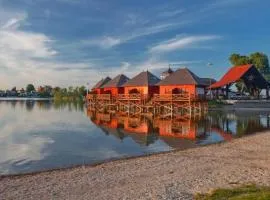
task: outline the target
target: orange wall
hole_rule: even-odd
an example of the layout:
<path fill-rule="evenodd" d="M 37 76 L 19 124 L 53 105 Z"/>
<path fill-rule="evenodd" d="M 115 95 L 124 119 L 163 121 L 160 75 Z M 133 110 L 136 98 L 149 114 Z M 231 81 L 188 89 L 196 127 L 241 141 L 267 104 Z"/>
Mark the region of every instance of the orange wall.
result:
<path fill-rule="evenodd" d="M 160 93 L 161 95 L 166 94 L 171 94 L 173 89 L 178 88 L 178 89 L 182 89 L 184 91 L 190 92 L 192 94 L 196 94 L 196 86 L 194 85 L 172 85 L 168 86 L 160 86 Z"/>
<path fill-rule="evenodd" d="M 103 92 L 105 93 L 109 91 L 110 91 L 112 96 L 115 96 L 119 94 L 123 94 L 124 92 L 124 88 L 122 87 L 118 88 L 104 88 L 104 91 Z"/>
<path fill-rule="evenodd" d="M 98 89 L 94 89 L 91 91 L 97 94 L 101 94 L 103 91 L 103 89 L 97 88 Z"/>

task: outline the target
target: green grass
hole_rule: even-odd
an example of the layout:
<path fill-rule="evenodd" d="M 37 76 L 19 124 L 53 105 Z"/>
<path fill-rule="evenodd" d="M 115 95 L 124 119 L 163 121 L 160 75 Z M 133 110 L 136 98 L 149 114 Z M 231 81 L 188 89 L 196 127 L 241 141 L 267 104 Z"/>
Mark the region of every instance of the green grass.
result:
<path fill-rule="evenodd" d="M 208 106 L 214 108 L 219 107 L 223 107 L 221 106 L 226 105 L 224 103 L 218 100 L 212 100 L 208 101 Z"/>
<path fill-rule="evenodd" d="M 231 189 L 218 189 L 208 194 L 198 194 L 195 196 L 195 200 L 270 200 L 270 187 L 262 187 L 254 185 L 245 185 L 247 186 L 242 186 L 237 188 Z"/>

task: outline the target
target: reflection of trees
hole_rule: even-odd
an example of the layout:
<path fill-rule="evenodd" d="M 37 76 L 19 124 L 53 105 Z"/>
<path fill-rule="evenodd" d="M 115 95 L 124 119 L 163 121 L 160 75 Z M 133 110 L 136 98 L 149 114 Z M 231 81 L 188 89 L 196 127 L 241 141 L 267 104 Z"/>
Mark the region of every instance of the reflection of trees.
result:
<path fill-rule="evenodd" d="M 84 103 L 81 101 L 67 101 L 59 100 L 55 100 L 53 104 L 54 109 L 55 109 L 59 110 L 67 108 L 68 110 L 72 112 L 73 111 L 84 111 Z"/>
<path fill-rule="evenodd" d="M 257 114 L 251 113 L 244 113 L 238 112 L 240 113 L 226 112 L 211 112 L 209 115 L 210 119 L 212 123 L 211 127 L 217 128 L 223 131 L 223 132 L 230 133 L 239 137 L 242 136 L 262 131 L 268 128 L 269 128 L 269 120 L 267 116 L 267 125 L 265 126 L 262 124 L 260 115 L 258 112 Z M 235 131 L 233 132 L 230 128 L 233 124 L 234 121 L 235 123 Z"/>
<path fill-rule="evenodd" d="M 16 107 L 17 101 L 15 100 L 13 101 L 11 101 L 11 105 L 14 109 Z"/>
<path fill-rule="evenodd" d="M 25 106 L 26 104 L 26 110 L 28 111 L 32 111 L 35 105 L 35 101 L 26 101 Z"/>

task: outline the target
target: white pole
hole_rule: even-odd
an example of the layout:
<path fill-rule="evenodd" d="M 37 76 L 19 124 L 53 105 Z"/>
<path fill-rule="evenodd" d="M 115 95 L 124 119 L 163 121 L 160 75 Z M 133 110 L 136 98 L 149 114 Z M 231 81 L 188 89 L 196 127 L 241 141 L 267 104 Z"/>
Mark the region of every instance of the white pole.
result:
<path fill-rule="evenodd" d="M 210 88 L 210 99 L 212 100 L 213 99 L 212 95 L 212 91 L 211 87 Z M 207 64 L 209 67 L 213 66 L 213 63 L 209 63 Z M 212 82 L 211 76 L 210 78 L 210 86 L 211 86 Z"/>
<path fill-rule="evenodd" d="M 87 81 L 87 96 L 89 93 L 89 83 Z"/>

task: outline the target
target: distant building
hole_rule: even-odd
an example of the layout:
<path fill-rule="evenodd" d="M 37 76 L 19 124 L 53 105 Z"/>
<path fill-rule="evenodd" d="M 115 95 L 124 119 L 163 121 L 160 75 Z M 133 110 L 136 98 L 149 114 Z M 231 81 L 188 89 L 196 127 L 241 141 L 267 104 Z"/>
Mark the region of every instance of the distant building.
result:
<path fill-rule="evenodd" d="M 169 67 L 167 70 L 161 73 L 160 78 L 162 80 L 171 75 L 174 71 Z"/>

